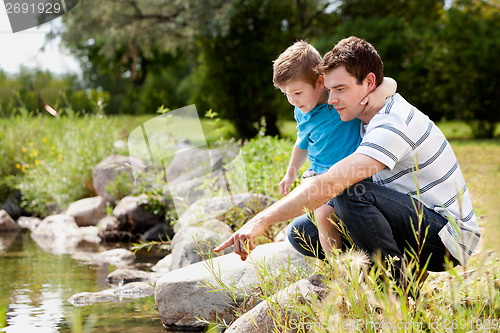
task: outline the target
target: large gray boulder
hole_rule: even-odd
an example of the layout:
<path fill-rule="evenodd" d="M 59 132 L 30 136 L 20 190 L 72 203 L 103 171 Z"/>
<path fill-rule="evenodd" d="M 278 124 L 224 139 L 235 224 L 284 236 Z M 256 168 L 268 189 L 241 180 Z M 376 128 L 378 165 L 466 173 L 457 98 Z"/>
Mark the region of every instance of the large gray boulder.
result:
<path fill-rule="evenodd" d="M 20 227 L 10 216 L 5 210 L 0 210 L 0 232 L 16 232 L 20 231 Z"/>
<path fill-rule="evenodd" d="M 225 331 L 227 333 L 237 333 L 241 332 L 250 333 L 282 331 L 287 332 L 303 332 L 306 327 L 300 327 L 301 323 L 294 310 L 298 306 L 306 302 L 311 303 L 322 299 L 328 294 L 328 288 L 325 284 L 323 275 L 318 274 L 305 279 L 300 280 L 284 289 L 272 296 L 267 300 L 263 301 L 232 323 Z"/>
<path fill-rule="evenodd" d="M 276 200 L 270 197 L 260 194 L 244 193 L 230 196 L 216 197 L 198 200 L 193 204 L 180 216 L 177 224 L 175 225 L 174 230 L 176 231 L 182 227 L 202 225 L 207 219 L 214 218 L 224 222 L 234 220 L 245 222 L 259 212 L 263 210 L 275 202 Z"/>
<path fill-rule="evenodd" d="M 75 202 L 71 203 L 66 211 L 66 215 L 72 216 L 78 226 L 96 226 L 99 220 L 106 216 L 106 203 L 102 197 L 96 196 L 82 199 Z"/>
<path fill-rule="evenodd" d="M 97 195 L 102 197 L 107 202 L 113 203 L 117 200 L 122 199 L 119 197 L 114 197 L 105 190 L 108 184 L 114 181 L 118 174 L 122 174 L 126 175 L 125 180 L 130 181 L 130 184 L 122 184 L 122 188 L 125 190 L 133 188 L 134 179 L 132 171 L 131 161 L 133 161 L 135 168 L 140 171 L 145 170 L 146 166 L 140 159 L 134 157 L 119 155 L 111 155 L 100 162 L 94 167 L 93 174 L 93 186 Z M 128 195 L 129 193 L 121 193 L 121 197 Z"/>
<path fill-rule="evenodd" d="M 214 322 L 219 319 L 231 322 L 235 316 L 234 312 L 245 298 L 244 294 L 249 294 L 259 283 L 259 273 L 256 268 L 265 264 L 268 274 L 279 274 L 279 267 L 284 266 L 289 270 L 294 268 L 289 266 L 301 266 L 306 267 L 306 262 L 303 256 L 294 250 L 288 242 L 282 242 L 262 245 L 258 246 L 246 261 L 241 261 L 239 256 L 233 253 L 215 258 L 210 264 L 213 270 L 219 277 L 222 283 L 235 286 L 236 302 L 229 298 L 227 292 L 223 290 L 214 290 L 208 285 L 218 287 L 218 283 L 209 269 L 206 262 L 201 262 L 166 273 L 156 282 L 155 295 L 156 303 L 162 322 L 168 327 L 200 327 L 206 325 L 197 319 L 202 318 Z"/>

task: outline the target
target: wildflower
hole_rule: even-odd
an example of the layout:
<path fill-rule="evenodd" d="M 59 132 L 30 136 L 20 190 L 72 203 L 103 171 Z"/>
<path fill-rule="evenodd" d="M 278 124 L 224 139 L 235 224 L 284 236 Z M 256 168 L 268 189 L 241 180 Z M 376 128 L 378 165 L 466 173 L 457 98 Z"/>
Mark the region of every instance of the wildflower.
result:
<path fill-rule="evenodd" d="M 34 165 L 37 166 L 39 165 L 39 161 L 37 159 L 34 161 Z"/>
<path fill-rule="evenodd" d="M 27 150 L 25 147 L 22 147 L 22 151 L 24 154 Z"/>
<path fill-rule="evenodd" d="M 35 149 L 33 149 L 30 155 L 30 158 L 32 158 L 38 155 L 38 151 Z"/>
<path fill-rule="evenodd" d="M 20 169 L 21 167 L 20 163 L 16 163 L 16 169 Z"/>
<path fill-rule="evenodd" d="M 42 139 L 43 144 L 44 143 L 48 140 L 44 137 L 43 139 Z"/>

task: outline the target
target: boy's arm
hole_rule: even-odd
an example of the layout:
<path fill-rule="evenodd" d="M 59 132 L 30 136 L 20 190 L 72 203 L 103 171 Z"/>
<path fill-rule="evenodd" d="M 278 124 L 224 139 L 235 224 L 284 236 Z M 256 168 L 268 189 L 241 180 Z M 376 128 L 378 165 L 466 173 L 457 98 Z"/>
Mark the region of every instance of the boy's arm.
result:
<path fill-rule="evenodd" d="M 395 94 L 397 89 L 397 82 L 393 79 L 389 77 L 384 77 L 383 82 L 371 93 L 364 98 L 361 102 L 362 106 L 363 104 L 368 111 L 377 111 L 383 108 L 385 104 L 385 99 Z"/>
<path fill-rule="evenodd" d="M 308 150 L 304 150 L 299 148 L 295 145 L 293 149 L 291 158 L 286 174 L 280 183 L 280 194 L 285 195 L 289 193 L 289 189 L 295 180 L 297 174 L 302 166 L 305 162 L 307 158 L 308 154 Z"/>

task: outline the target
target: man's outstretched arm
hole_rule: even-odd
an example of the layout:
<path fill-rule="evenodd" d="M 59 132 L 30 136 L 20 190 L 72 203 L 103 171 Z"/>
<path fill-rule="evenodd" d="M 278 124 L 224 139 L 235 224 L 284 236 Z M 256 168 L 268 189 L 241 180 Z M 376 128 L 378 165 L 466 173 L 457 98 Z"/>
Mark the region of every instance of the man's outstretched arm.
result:
<path fill-rule="evenodd" d="M 263 211 L 256 215 L 224 242 L 214 249 L 217 252 L 223 250 L 228 247 L 234 245 L 234 252 L 240 256 L 242 260 L 245 260 L 249 254 L 255 247 L 254 240 L 259 235 L 268 227 L 279 222 L 289 220 L 303 214 L 305 209 L 312 211 L 340 193 L 345 189 L 354 184 L 373 175 L 386 167 L 384 164 L 366 155 L 355 153 L 336 163 L 327 173 L 316 177 L 294 189 L 291 193 Z"/>

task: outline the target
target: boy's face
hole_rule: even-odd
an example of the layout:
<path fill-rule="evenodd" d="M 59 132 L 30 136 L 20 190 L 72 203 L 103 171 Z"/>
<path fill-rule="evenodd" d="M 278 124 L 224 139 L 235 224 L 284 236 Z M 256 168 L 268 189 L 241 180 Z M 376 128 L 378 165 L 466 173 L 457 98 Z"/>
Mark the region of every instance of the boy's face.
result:
<path fill-rule="evenodd" d="M 278 86 L 279 89 L 284 93 L 287 98 L 289 103 L 294 106 L 299 108 L 302 112 L 307 113 L 311 111 L 315 107 L 319 104 L 324 103 L 321 100 L 324 95 L 325 91 L 324 86 L 324 78 L 320 75 L 314 87 L 308 82 L 301 80 L 295 80 Z"/>
<path fill-rule="evenodd" d="M 363 121 L 363 118 L 364 105 L 361 105 L 361 101 L 371 92 L 366 79 L 360 84 L 358 84 L 356 78 L 347 71 L 344 66 L 339 66 L 323 74 L 325 88 L 329 90 L 329 94 L 328 103 L 334 106 L 343 121 L 349 121 L 359 117 Z"/>

